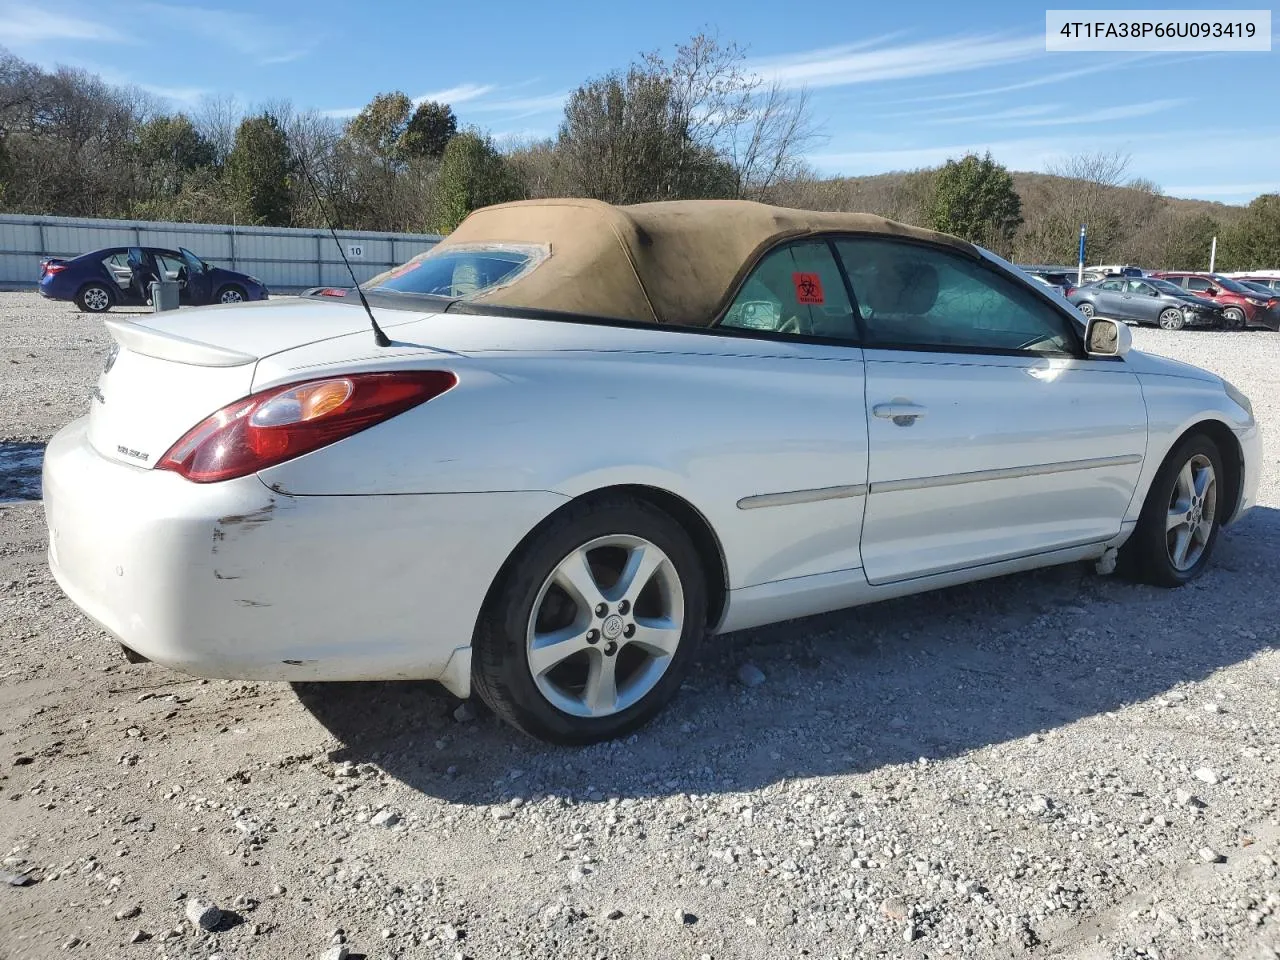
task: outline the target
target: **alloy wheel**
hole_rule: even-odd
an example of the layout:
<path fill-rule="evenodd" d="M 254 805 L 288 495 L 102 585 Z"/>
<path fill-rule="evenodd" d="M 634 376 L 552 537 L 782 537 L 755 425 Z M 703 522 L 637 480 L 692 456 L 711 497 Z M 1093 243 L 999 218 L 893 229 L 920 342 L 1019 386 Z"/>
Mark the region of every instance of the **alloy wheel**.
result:
<path fill-rule="evenodd" d="M 1210 540 L 1217 515 L 1217 494 L 1216 475 L 1210 459 L 1202 454 L 1195 454 L 1185 464 L 1175 480 L 1170 500 L 1166 525 L 1166 543 L 1169 559 L 1175 570 L 1181 573 L 1193 568 L 1200 559 Z"/>
<path fill-rule="evenodd" d="M 1158 322 L 1160 327 L 1166 330 L 1176 330 L 1181 329 L 1185 322 L 1185 318 L 1180 310 L 1171 308 L 1165 310 L 1160 314 Z"/>
<path fill-rule="evenodd" d="M 228 289 L 223 291 L 220 297 L 220 302 L 225 304 L 232 303 L 238 303 L 243 302 L 244 298 L 238 290 L 234 289 Z"/>
<path fill-rule="evenodd" d="M 685 602 L 683 587 L 674 564 L 660 548 L 644 538 L 621 534 L 595 538 L 565 556 L 545 579 L 535 599 L 526 632 L 527 666 L 541 695 L 560 711 L 578 717 L 604 717 L 629 709 L 652 691 L 668 668 L 678 648 L 684 628 Z"/>
<path fill-rule="evenodd" d="M 85 291 L 83 298 L 85 304 L 91 311 L 98 312 L 107 310 L 110 305 L 110 299 L 107 291 L 100 287 L 93 287 Z"/>

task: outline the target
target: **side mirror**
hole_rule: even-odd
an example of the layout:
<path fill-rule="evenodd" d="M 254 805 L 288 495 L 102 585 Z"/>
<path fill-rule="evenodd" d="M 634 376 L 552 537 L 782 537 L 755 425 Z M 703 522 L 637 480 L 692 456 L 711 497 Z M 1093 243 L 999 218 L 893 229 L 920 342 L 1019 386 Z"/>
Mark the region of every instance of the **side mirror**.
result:
<path fill-rule="evenodd" d="M 1121 357 L 1128 353 L 1132 345 L 1132 334 L 1128 326 L 1121 322 L 1105 318 L 1094 317 L 1090 320 L 1086 329 L 1086 353 L 1092 357 Z"/>
<path fill-rule="evenodd" d="M 1210 286 L 1204 292 L 1205 295 L 1210 297 L 1218 295 L 1220 291 L 1215 287 Z"/>

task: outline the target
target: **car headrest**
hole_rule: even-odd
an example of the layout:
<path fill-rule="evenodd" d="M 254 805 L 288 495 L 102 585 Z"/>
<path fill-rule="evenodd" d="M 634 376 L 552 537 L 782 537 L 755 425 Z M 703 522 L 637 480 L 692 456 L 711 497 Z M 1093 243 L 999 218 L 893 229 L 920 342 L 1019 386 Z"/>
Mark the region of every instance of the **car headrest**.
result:
<path fill-rule="evenodd" d="M 895 258 L 887 263 L 882 263 L 876 271 L 869 288 L 859 292 L 862 304 L 877 314 L 923 315 L 931 309 L 936 301 L 939 290 L 938 274 L 934 266 L 923 261 Z"/>

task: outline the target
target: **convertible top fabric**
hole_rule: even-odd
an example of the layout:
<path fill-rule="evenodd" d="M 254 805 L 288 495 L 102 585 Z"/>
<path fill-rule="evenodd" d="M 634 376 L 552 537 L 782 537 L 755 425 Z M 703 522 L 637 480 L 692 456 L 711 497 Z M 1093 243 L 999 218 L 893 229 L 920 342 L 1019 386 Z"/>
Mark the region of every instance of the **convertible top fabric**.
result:
<path fill-rule="evenodd" d="M 482 243 L 548 243 L 551 257 L 521 278 L 468 299 L 475 304 L 549 310 L 651 323 L 706 327 L 714 321 L 760 253 L 781 240 L 831 232 L 886 235 L 944 244 L 972 257 L 980 256 L 976 248 L 963 240 L 866 214 L 806 211 L 737 200 L 671 201 L 622 206 L 586 199 L 556 199 L 514 202 L 477 209 L 427 255 L 442 254 L 455 245 Z"/>

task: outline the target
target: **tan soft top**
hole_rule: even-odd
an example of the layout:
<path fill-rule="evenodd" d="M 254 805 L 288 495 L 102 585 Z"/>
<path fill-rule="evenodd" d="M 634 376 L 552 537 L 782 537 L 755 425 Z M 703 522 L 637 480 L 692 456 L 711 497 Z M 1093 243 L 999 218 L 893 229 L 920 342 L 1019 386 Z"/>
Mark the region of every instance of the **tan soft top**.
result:
<path fill-rule="evenodd" d="M 514 202 L 477 209 L 430 253 L 444 252 L 454 245 L 481 243 L 534 243 L 550 245 L 551 257 L 517 281 L 474 296 L 474 303 L 550 310 L 651 323 L 706 326 L 715 319 L 761 252 L 783 239 L 835 232 L 889 235 L 946 244 L 971 256 L 979 256 L 975 247 L 957 238 L 866 214 L 806 211 L 738 200 L 689 200 L 618 206 L 587 199 L 558 199 Z"/>

